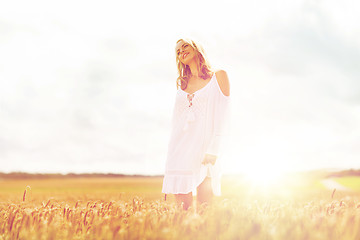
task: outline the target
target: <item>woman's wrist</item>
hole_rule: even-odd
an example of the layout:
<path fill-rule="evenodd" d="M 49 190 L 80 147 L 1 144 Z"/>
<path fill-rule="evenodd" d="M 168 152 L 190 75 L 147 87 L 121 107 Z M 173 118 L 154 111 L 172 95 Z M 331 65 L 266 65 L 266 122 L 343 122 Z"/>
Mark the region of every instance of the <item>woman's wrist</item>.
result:
<path fill-rule="evenodd" d="M 217 156 L 215 155 L 206 153 L 203 162 L 202 160 L 202 164 L 209 164 L 209 163 L 213 165 L 214 165 L 217 159 Z"/>

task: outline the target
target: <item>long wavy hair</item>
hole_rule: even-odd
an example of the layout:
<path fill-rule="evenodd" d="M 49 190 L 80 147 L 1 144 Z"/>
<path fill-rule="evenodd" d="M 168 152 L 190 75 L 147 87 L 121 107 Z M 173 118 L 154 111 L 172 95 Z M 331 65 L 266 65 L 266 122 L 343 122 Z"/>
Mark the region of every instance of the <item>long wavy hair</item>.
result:
<path fill-rule="evenodd" d="M 203 48 L 200 43 L 196 42 L 192 39 L 184 38 L 185 39 L 180 39 L 175 43 L 180 43 L 178 42 L 182 41 L 189 44 L 195 51 L 196 55 L 195 57 L 197 62 L 198 70 L 199 73 L 201 78 L 205 80 L 211 77 L 212 71 L 210 64 L 207 58 Z M 188 82 L 192 74 L 189 66 L 184 64 L 180 61 L 179 57 L 180 56 L 175 53 L 176 57 L 176 62 L 178 70 L 179 75 L 176 82 L 177 84 L 177 90 L 179 86 L 183 90 L 187 88 Z"/>

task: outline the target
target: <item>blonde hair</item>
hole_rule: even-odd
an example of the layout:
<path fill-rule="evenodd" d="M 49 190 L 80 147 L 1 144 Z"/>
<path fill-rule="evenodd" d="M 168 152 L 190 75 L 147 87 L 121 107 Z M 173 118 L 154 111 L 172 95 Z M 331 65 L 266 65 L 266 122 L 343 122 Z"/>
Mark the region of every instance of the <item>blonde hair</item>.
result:
<path fill-rule="evenodd" d="M 196 54 L 196 58 L 198 65 L 198 72 L 200 73 L 200 77 L 205 80 L 211 77 L 212 70 L 209 62 L 206 56 L 203 48 L 199 42 L 194 42 L 196 41 L 186 38 L 184 39 L 180 39 L 175 43 L 180 43 L 178 42 L 182 41 L 189 44 L 194 50 Z M 190 77 L 192 76 L 191 71 L 189 66 L 182 63 L 179 58 L 179 55 L 176 54 L 176 62 L 178 70 L 179 76 L 176 81 L 177 87 L 181 87 L 182 90 L 186 89 Z"/>

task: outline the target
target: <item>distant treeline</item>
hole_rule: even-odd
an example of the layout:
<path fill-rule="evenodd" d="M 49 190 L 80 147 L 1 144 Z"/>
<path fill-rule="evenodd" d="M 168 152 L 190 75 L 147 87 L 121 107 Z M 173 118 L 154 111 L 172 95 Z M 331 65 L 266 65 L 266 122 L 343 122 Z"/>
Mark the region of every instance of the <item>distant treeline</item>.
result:
<path fill-rule="evenodd" d="M 162 177 L 162 175 L 155 175 L 153 176 L 136 174 L 132 175 L 123 174 L 107 173 L 69 173 L 65 174 L 55 173 L 31 173 L 21 172 L 1 173 L 0 171 L 0 179 L 38 179 L 61 178 L 110 178 L 141 177 Z M 322 177 L 335 177 L 356 176 L 360 176 L 360 169 L 354 170 L 356 169 L 350 169 L 348 170 L 333 172 L 320 171 Z M 313 174 L 315 173 L 310 171 L 304 174 Z M 316 174 L 319 171 L 315 171 Z"/>
<path fill-rule="evenodd" d="M 354 176 L 360 176 L 360 169 L 354 170 L 356 169 L 352 169 L 348 170 L 340 171 L 337 172 L 333 172 L 328 175 L 328 177 L 337 177 Z"/>
<path fill-rule="evenodd" d="M 29 173 L 21 172 L 1 173 L 0 171 L 0 179 L 38 179 L 59 178 L 110 178 L 114 178 L 135 177 L 160 177 L 158 176 L 154 176 L 140 175 L 134 174 L 136 175 L 117 174 L 111 173 L 78 173 L 80 174 L 74 173 L 63 174 L 57 173 Z"/>

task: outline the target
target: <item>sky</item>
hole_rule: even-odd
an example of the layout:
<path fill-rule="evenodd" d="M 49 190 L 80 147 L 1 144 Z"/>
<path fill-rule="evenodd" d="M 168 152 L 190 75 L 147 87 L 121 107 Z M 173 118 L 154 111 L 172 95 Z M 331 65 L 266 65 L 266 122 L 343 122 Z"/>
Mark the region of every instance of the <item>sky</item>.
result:
<path fill-rule="evenodd" d="M 189 37 L 202 43 L 212 66 L 227 71 L 231 88 L 231 118 L 228 132 L 225 137 L 221 159 L 224 173 L 239 173 L 253 171 L 300 171 L 304 170 L 360 168 L 360 16 L 356 11 L 360 6 L 356 1 L 313 0 L 280 1 L 159 1 L 34 1 L 9 1 L 0 8 L 0 172 L 17 171 L 51 173 L 87 172 L 163 175 L 170 132 L 170 121 L 175 98 L 177 73 L 174 48 L 178 38 Z"/>

